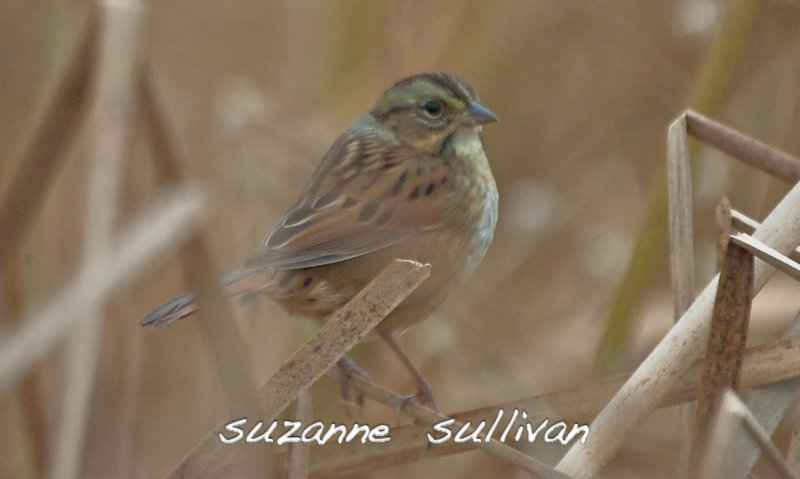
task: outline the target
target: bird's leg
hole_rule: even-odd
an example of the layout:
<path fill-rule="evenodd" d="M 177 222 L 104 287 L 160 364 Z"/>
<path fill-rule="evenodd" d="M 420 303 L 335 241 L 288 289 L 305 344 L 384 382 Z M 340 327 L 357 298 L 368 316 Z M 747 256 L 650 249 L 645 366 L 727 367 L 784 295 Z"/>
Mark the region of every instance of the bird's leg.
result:
<path fill-rule="evenodd" d="M 380 332 L 381 336 L 391 348 L 399 358 L 408 371 L 412 374 L 416 382 L 417 392 L 413 395 L 404 398 L 400 405 L 401 409 L 410 400 L 418 400 L 421 404 L 430 406 L 431 408 L 436 409 L 432 390 L 429 384 L 415 365 L 411 361 L 401 348 L 397 340 L 391 332 Z"/>
<path fill-rule="evenodd" d="M 353 360 L 345 354 L 337 363 L 340 374 L 338 379 L 341 389 L 341 396 L 343 401 L 347 407 L 348 414 L 352 416 L 358 416 L 363 407 L 364 401 L 363 395 L 358 390 L 355 398 L 351 397 L 350 378 L 353 376 L 360 376 L 371 381 L 371 376 Z M 350 406 L 354 407 L 357 412 L 355 413 L 351 410 Z"/>

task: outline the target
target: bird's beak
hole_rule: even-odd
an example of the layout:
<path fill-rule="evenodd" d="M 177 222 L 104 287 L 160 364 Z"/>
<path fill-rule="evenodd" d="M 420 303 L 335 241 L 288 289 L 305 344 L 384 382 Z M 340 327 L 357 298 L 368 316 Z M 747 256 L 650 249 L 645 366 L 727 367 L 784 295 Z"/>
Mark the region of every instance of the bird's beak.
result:
<path fill-rule="evenodd" d="M 468 113 L 463 123 L 470 126 L 476 126 L 498 121 L 498 117 L 491 111 L 478 102 L 473 100 L 468 107 Z"/>

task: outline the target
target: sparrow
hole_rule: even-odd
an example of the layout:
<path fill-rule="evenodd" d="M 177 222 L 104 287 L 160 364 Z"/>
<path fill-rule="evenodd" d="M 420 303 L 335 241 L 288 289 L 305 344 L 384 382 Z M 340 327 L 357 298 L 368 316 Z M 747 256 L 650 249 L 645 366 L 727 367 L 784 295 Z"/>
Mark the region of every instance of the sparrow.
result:
<path fill-rule="evenodd" d="M 373 106 L 352 124 L 331 146 L 299 198 L 276 225 L 257 252 L 239 269 L 221 279 L 227 294 L 234 297 L 255 293 L 266 294 L 290 312 L 322 322 L 346 303 L 394 259 L 408 259 L 431 264 L 431 276 L 376 327 L 377 332 L 395 352 L 417 382 L 416 399 L 433 405 L 433 392 L 425 379 L 399 346 L 396 335 L 432 314 L 481 262 L 492 239 L 498 215 L 498 193 L 481 138 L 482 125 L 497 121 L 497 116 L 481 104 L 473 88 L 454 74 L 434 72 L 415 75 L 401 80 L 384 92 Z M 144 316 L 143 325 L 158 326 L 188 315 L 197 310 L 192 293 L 186 291 Z"/>

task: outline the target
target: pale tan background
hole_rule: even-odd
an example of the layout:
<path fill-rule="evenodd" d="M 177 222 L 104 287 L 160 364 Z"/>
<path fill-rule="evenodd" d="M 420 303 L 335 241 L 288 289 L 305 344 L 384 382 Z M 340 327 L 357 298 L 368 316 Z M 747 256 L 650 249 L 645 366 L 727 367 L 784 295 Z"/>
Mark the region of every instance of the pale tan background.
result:
<path fill-rule="evenodd" d="M 606 324 L 610 302 L 640 231 L 651 195 L 663 177 L 665 131 L 669 121 L 695 101 L 712 44 L 738 3 L 712 0 L 652 2 L 625 1 L 411 2 L 329 1 L 152 1 L 147 48 L 195 178 L 213 195 L 206 223 L 219 269 L 232 270 L 252 252 L 304 184 L 329 143 L 389 85 L 405 75 L 431 69 L 451 71 L 465 77 L 502 121 L 485 128 L 485 144 L 501 193 L 501 208 L 496 237 L 482 266 L 433 318 L 411 330 L 400 340 L 433 385 L 439 407 L 447 413 L 569 387 L 608 370 L 632 370 L 671 322 L 666 251 L 655 251 L 654 282 L 637 304 L 626 346 L 618 350 L 614 368 L 596 364 L 595 354 Z M 168 471 L 225 415 L 224 397 L 192 320 L 153 331 L 138 327 L 141 315 L 185 286 L 174 258 L 153 269 L 108 307 L 103 330 L 103 350 L 92 402 L 84 477 L 159 477 Z M 751 10 L 752 25 L 720 72 L 730 87 L 720 89 L 714 117 L 790 153 L 800 154 L 800 4 L 788 1 L 766 1 Z M 5 0 L 0 5 L 0 183 L 4 186 L 45 92 L 75 33 L 76 21 L 89 2 Z M 68 160 L 16 267 L 23 288 L 4 287 L 4 300 L 27 308 L 44 300 L 69 277 L 78 261 L 86 174 L 80 142 Z M 57 353 L 24 385 L 0 401 L 0 477 L 36 477 L 31 436 L 52 434 L 62 400 L 63 370 Z M 703 284 L 714 267 L 713 206 L 725 192 L 740 209 L 760 219 L 787 187 L 708 151 L 698 164 L 695 194 L 698 204 L 698 279 Z M 264 298 L 238 309 L 261 382 L 315 329 L 309 322 L 291 317 Z M 672 477 L 677 452 L 676 412 L 661 412 L 630 439 L 630 446 L 611 464 L 608 477 Z M 477 452 L 373 472 L 369 477 L 526 477 L 495 459 Z M 758 341 L 775 336 L 800 305 L 797 286 L 785 280 L 768 287 L 756 306 L 752 329 Z M 143 144 L 132 147 L 120 221 L 130 220 L 155 197 L 155 179 Z M 414 386 L 384 345 L 370 342 L 356 348 L 355 357 L 382 383 L 401 392 Z M 326 378 L 315 388 L 316 417 L 343 420 L 335 386 Z M 370 421 L 396 423 L 391 409 L 370 405 L 365 414 Z M 0 331 L 12 331 L 13 322 L 3 320 Z M 558 451 L 549 450 L 542 457 L 553 462 Z M 44 424 L 30 424 L 37 411 Z"/>

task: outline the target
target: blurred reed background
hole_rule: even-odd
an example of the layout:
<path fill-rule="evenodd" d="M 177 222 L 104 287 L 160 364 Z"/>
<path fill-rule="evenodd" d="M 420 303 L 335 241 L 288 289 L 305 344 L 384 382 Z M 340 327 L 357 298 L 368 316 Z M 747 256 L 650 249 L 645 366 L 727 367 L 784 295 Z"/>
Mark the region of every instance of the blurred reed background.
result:
<path fill-rule="evenodd" d="M 190 163 L 188 169 L 212 198 L 205 222 L 219 270 L 232 270 L 250 255 L 303 186 L 329 144 L 396 79 L 425 70 L 447 70 L 465 77 L 502 121 L 485 128 L 485 144 L 501 194 L 500 218 L 494 243 L 481 267 L 438 313 L 403 336 L 400 341 L 431 382 L 442 412 L 459 411 L 555 390 L 614 372 L 631 371 L 672 323 L 665 221 L 657 211 L 667 205 L 663 185 L 666 126 L 688 106 L 787 152 L 800 155 L 800 29 L 800 3 L 788 1 L 685 0 L 662 2 L 503 1 L 182 1 L 148 2 L 147 53 Z M 104 308 L 101 359 L 95 379 L 82 477 L 158 477 L 169 471 L 225 416 L 224 396 L 192 319 L 153 331 L 139 328 L 142 315 L 185 287 L 177 261 L 170 258 Z M 76 34 L 76 20 L 91 2 L 4 0 L 0 5 L 0 180 L 4 189 L 54 72 Z M 10 334 L 16 326 L 11 319 L 47 299 L 74 271 L 80 259 L 87 163 L 85 138 L 73 147 L 11 273 L 3 281 L 1 333 Z M 39 477 L 63 399 L 65 375 L 62 352 L 49 356 L 28 380 L 0 400 L 0 477 Z M 713 209 L 723 193 L 747 214 L 760 219 L 788 187 L 703 148 L 696 163 L 695 200 L 699 284 L 705 284 L 716 266 Z M 261 384 L 315 328 L 309 321 L 291 317 L 264 297 L 238 307 Z M 678 411 L 671 409 L 652 416 L 609 467 L 608 477 L 674 477 L 678 446 Z M 478 451 L 376 471 L 365 477 L 528 477 L 505 464 Z M 756 340 L 776 337 L 800 306 L 796 284 L 780 280 L 769 285 L 755 303 L 750 336 Z M 131 220 L 156 197 L 156 182 L 144 140 L 136 140 L 126 166 L 120 222 Z M 379 382 L 402 392 L 414 387 L 386 346 L 369 341 L 357 347 L 353 355 Z M 346 421 L 335 384 L 324 378 L 314 388 L 315 419 Z M 384 406 L 368 405 L 363 420 L 394 424 L 398 416 Z M 550 461 L 565 451 L 550 448 L 539 455 Z"/>

